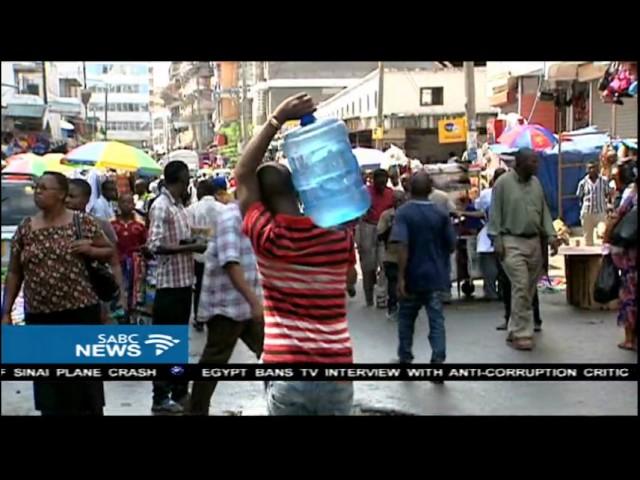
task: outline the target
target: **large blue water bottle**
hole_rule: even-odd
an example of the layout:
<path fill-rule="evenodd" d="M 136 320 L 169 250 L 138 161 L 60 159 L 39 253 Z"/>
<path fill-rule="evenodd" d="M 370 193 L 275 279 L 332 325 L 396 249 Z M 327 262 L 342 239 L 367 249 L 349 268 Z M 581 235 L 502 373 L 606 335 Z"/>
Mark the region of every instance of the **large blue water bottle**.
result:
<path fill-rule="evenodd" d="M 285 135 L 283 149 L 292 172 L 293 183 L 301 198 L 305 215 L 311 217 L 315 224 L 321 227 L 330 228 L 354 220 L 367 212 L 371 203 L 370 196 L 363 182 L 358 163 L 352 151 L 345 124 L 337 119 L 325 119 L 317 121 L 313 115 L 307 115 L 301 119 L 301 127 Z"/>

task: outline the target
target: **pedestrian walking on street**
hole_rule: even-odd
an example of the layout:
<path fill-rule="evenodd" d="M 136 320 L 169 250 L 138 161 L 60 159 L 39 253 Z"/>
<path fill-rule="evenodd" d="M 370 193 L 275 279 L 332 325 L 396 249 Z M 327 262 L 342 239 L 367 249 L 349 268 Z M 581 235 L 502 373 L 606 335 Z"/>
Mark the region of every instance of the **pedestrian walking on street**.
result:
<path fill-rule="evenodd" d="M 251 243 L 248 237 L 242 233 L 242 218 L 239 207 L 235 202 L 216 210 L 215 235 L 212 236 L 205 254 L 205 272 L 199 310 L 200 316 L 207 319 L 207 341 L 200 360 L 200 364 L 227 364 L 239 339 L 259 358 L 262 354 L 264 337 L 263 303 L 256 260 Z M 192 415 L 208 415 L 211 398 L 217 385 L 217 381 L 197 381 L 193 384 L 190 407 L 187 412 Z"/>
<path fill-rule="evenodd" d="M 192 290 L 194 282 L 194 272 L 193 253 L 205 253 L 206 244 L 192 241 L 188 214 L 184 205 L 185 196 L 189 183 L 189 171 L 187 165 L 180 161 L 171 161 L 164 168 L 164 183 L 159 196 L 154 202 L 149 213 L 150 221 L 149 237 L 147 244 L 149 251 L 157 257 L 156 289 L 153 310 L 153 325 L 189 325 L 192 305 Z M 188 401 L 188 381 L 183 380 L 153 381 L 153 402 L 152 411 L 156 413 L 181 414 Z"/>
<path fill-rule="evenodd" d="M 137 179 L 134 186 L 135 195 L 134 197 L 135 209 L 138 214 L 142 216 L 146 216 L 148 211 L 148 202 L 151 195 L 149 191 L 149 187 L 147 181 L 143 179 Z"/>
<path fill-rule="evenodd" d="M 117 249 L 118 239 L 117 235 L 112 225 L 109 221 L 88 214 L 100 227 L 107 239 L 114 248 L 112 256 L 109 261 L 112 272 L 120 290 L 119 306 L 110 302 L 101 302 L 101 316 L 103 323 L 108 323 L 112 309 L 116 311 L 126 308 L 127 302 L 125 279 Z M 78 178 L 69 180 L 69 189 L 66 201 L 66 207 L 70 210 L 78 212 L 85 212 L 91 196 L 91 186 L 87 181 Z"/>
<path fill-rule="evenodd" d="M 108 261 L 114 254 L 114 246 L 109 243 L 98 224 L 88 214 L 67 210 L 65 202 L 69 189 L 68 179 L 60 173 L 46 172 L 37 180 L 35 188 L 35 201 L 40 213 L 25 219 L 18 228 L 12 241 L 9 270 L 7 279 L 6 304 L 2 319 L 3 324 L 12 324 L 11 312 L 20 289 L 23 285 L 26 309 L 25 320 L 26 325 L 99 325 L 101 321 L 99 300 L 90 282 L 85 263 L 86 259 Z M 45 415 L 102 415 L 105 402 L 103 383 L 98 381 L 56 382 L 38 381 L 34 383 L 35 408 Z M 78 240 L 75 223 L 78 215 L 84 238 Z"/>
<path fill-rule="evenodd" d="M 503 267 L 501 262 L 498 262 L 498 282 L 503 296 L 502 297 L 504 308 L 504 322 L 497 326 L 495 330 L 506 331 L 511 317 L 512 302 L 511 297 L 511 282 Z M 542 329 L 542 320 L 540 312 L 540 304 L 538 291 L 536 287 L 532 302 L 532 306 L 534 323 L 534 332 L 540 332 Z M 544 258 L 546 252 L 543 249 L 542 254 Z M 546 271 L 545 267 L 542 271 Z"/>
<path fill-rule="evenodd" d="M 398 319 L 398 359 L 400 363 L 411 363 L 414 358 L 412 351 L 415 321 L 420 310 L 425 307 L 429 320 L 429 342 L 432 350 L 431 363 L 444 363 L 446 355 L 445 319 L 443 309 L 443 293 L 450 287 L 450 257 L 455 248 L 456 237 L 449 216 L 429 199 L 433 189 L 431 177 L 425 172 L 418 172 L 411 178 L 411 199 L 397 211 L 395 218 L 390 240 L 399 244 L 399 260 L 398 289 L 400 305 Z"/>
<path fill-rule="evenodd" d="M 479 264 L 483 277 L 484 298 L 488 300 L 497 300 L 499 296 L 496 288 L 499 275 L 499 263 L 493 246 L 487 232 L 487 225 L 485 224 L 480 231 L 477 238 L 477 249 Z M 488 219 L 492 196 L 493 187 L 500 176 L 507 172 L 502 168 L 497 168 L 488 188 L 483 190 L 475 201 L 475 208 L 485 214 L 485 219 Z"/>
<path fill-rule="evenodd" d="M 218 201 L 216 197 L 221 190 L 212 180 L 201 180 L 197 186 L 197 197 L 198 201 L 191 205 L 187 208 L 192 234 L 202 239 L 206 242 L 213 240 L 218 213 L 224 205 Z M 196 330 L 201 332 L 205 329 L 203 323 L 199 321 L 198 308 L 202 288 L 205 263 L 205 259 L 203 254 L 193 253 L 194 261 L 195 283 L 193 302 L 194 317 L 193 324 Z"/>
<path fill-rule="evenodd" d="M 397 291 L 398 281 L 398 243 L 388 242 L 397 210 L 405 201 L 406 194 L 402 191 L 394 191 L 394 207 L 385 211 L 381 216 L 377 228 L 379 239 L 385 244 L 385 252 L 383 262 L 384 270 L 387 281 L 388 292 L 387 311 L 387 319 L 397 321 L 398 305 Z"/>
<path fill-rule="evenodd" d="M 543 242 L 551 247 L 552 255 L 557 254 L 560 242 L 554 229 L 541 184 L 535 175 L 538 168 L 538 156 L 532 149 L 522 149 L 517 152 L 515 169 L 501 176 L 494 186 L 489 217 L 488 234 L 492 241 L 497 255 L 511 283 L 511 314 L 508 326 L 507 342 L 517 350 L 533 350 L 534 320 L 532 306 L 537 284 L 544 267 L 542 247 Z"/>
<path fill-rule="evenodd" d="M 637 245 L 624 247 L 610 246 L 613 260 L 615 264 L 621 271 L 621 283 L 619 297 L 619 310 L 617 319 L 618 325 L 624 327 L 625 335 L 625 340 L 617 345 L 620 349 L 637 351 Z M 638 179 L 636 173 L 636 181 L 624 201 L 610 221 L 605 234 L 605 243 L 609 243 L 611 234 L 619 221 L 635 207 L 637 210 L 638 196 Z"/>
<path fill-rule="evenodd" d="M 136 307 L 137 301 L 135 293 L 140 291 L 144 279 L 145 269 L 140 267 L 144 264 L 141 250 L 145 247 L 147 240 L 147 230 L 145 224 L 140 218 L 136 218 L 134 199 L 131 194 L 125 193 L 118 199 L 118 213 L 116 219 L 112 220 L 111 224 L 117 236 L 117 245 L 119 258 L 125 282 L 125 295 L 126 301 L 124 305 L 128 317 Z"/>
<path fill-rule="evenodd" d="M 393 190 L 387 186 L 388 174 L 386 170 L 378 169 L 373 172 L 373 184 L 368 186 L 371 199 L 371 207 L 367 213 L 358 225 L 356 231 L 356 238 L 363 280 L 363 288 L 367 306 L 372 307 L 374 303 L 374 289 L 377 279 L 377 275 L 380 263 L 378 256 L 378 242 L 377 227 L 380 217 L 384 211 L 393 208 L 394 202 Z"/>
<path fill-rule="evenodd" d="M 580 218 L 585 238 L 586 246 L 594 246 L 594 233 L 599 223 L 604 222 L 607 209 L 607 200 L 610 195 L 609 180 L 599 174 L 597 165 L 594 163 L 589 163 L 587 169 L 587 175 L 579 182 L 576 194 L 581 205 L 581 211 Z"/>
<path fill-rule="evenodd" d="M 100 195 L 91 208 L 90 213 L 95 217 L 110 221 L 115 217 L 115 211 L 113 207 L 113 202 L 116 202 L 118 198 L 118 193 L 116 184 L 113 180 L 109 179 L 101 183 Z"/>
<path fill-rule="evenodd" d="M 297 119 L 316 110 L 311 97 L 305 94 L 299 94 L 282 102 L 259 133 L 249 142 L 236 169 L 237 193 L 244 216 L 243 230 L 252 242 L 258 261 L 264 295 L 265 341 L 262 361 L 266 363 L 349 364 L 353 362 L 352 346 L 346 318 L 346 285 L 355 281 L 355 252 L 353 238 L 349 229 L 326 229 L 316 226 L 310 218 L 302 215 L 290 172 L 285 166 L 272 163 L 259 166 L 271 141 L 285 122 Z M 353 386 L 352 382 L 276 381 L 267 385 L 267 402 L 269 415 L 347 415 L 351 413 L 353 398 Z"/>

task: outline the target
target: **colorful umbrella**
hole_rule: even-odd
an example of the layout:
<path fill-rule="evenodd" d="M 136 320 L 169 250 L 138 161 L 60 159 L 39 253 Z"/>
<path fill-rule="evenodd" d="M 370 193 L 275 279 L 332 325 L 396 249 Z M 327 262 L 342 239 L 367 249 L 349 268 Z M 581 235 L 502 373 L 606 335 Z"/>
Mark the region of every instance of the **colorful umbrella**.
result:
<path fill-rule="evenodd" d="M 513 148 L 528 148 L 539 151 L 548 149 L 553 147 L 559 142 L 554 134 L 542 126 L 534 124 L 529 124 L 525 125 L 518 125 L 504 132 L 497 140 L 500 144 Z"/>
<path fill-rule="evenodd" d="M 9 158 L 7 167 L 2 170 L 2 175 L 35 176 L 41 176 L 47 169 L 43 158 L 33 154 L 21 154 Z"/>
<path fill-rule="evenodd" d="M 68 175 L 72 173 L 77 167 L 68 164 L 62 163 L 62 159 L 64 158 L 64 154 L 52 153 L 52 154 L 43 155 L 42 159 L 46 167 L 46 171 L 50 171 L 62 173 Z"/>
<path fill-rule="evenodd" d="M 162 168 L 151 157 L 141 150 L 119 142 L 112 141 L 108 142 L 94 142 L 86 144 L 75 149 L 66 155 L 66 159 L 72 163 L 87 165 L 93 165 L 98 168 L 107 168 L 116 170 L 135 171 L 142 175 L 154 176 L 162 174 Z"/>

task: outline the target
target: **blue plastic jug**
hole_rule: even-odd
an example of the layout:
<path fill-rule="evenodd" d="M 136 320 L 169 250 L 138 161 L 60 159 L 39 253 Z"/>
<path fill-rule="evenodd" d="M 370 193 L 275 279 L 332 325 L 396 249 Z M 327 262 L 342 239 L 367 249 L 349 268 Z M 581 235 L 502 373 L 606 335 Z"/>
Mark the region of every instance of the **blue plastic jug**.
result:
<path fill-rule="evenodd" d="M 283 149 L 292 172 L 293 183 L 302 201 L 304 214 L 312 218 L 315 224 L 324 228 L 331 228 L 358 218 L 369 210 L 371 203 L 369 192 L 363 183 L 358 162 L 353 153 L 348 137 L 347 129 L 344 123 L 337 119 L 325 119 L 317 121 L 311 114 L 301 118 L 301 127 L 285 135 Z"/>

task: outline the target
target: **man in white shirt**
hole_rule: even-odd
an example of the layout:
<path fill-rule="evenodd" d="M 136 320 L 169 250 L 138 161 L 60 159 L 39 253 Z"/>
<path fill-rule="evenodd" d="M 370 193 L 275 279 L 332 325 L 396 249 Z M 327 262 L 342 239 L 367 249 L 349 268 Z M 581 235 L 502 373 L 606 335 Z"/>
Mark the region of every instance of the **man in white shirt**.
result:
<path fill-rule="evenodd" d="M 118 193 L 116 185 L 113 180 L 108 179 L 103 182 L 101 186 L 101 194 L 91 208 L 90 214 L 96 217 L 109 221 L 115 217 L 115 212 L 112 203 L 117 201 L 118 197 Z"/>
<path fill-rule="evenodd" d="M 607 199 L 610 195 L 609 182 L 607 178 L 600 176 L 597 165 L 591 162 L 587 168 L 587 175 L 580 181 L 576 194 L 581 204 L 581 221 L 587 246 L 593 246 L 594 242 L 594 231 L 600 223 L 605 221 L 605 216 L 607 209 Z"/>
<path fill-rule="evenodd" d="M 484 299 L 489 301 L 498 299 L 496 284 L 498 278 L 499 268 L 498 261 L 491 241 L 487 234 L 487 226 L 486 223 L 478 234 L 477 243 L 477 250 L 480 269 L 483 275 L 483 281 Z M 507 171 L 502 168 L 497 168 L 488 188 L 483 190 L 474 205 L 477 211 L 484 212 L 487 220 L 491 203 L 493 186 L 500 176 Z"/>
<path fill-rule="evenodd" d="M 218 215 L 223 205 L 216 197 L 221 195 L 221 190 L 210 179 L 199 181 L 197 188 L 197 201 L 187 208 L 193 238 L 200 238 L 208 242 L 212 240 L 215 234 L 215 227 Z M 204 254 L 194 253 L 194 267 L 196 280 L 193 300 L 194 318 L 194 328 L 201 333 L 204 329 L 204 324 L 198 320 L 198 309 L 203 280 L 205 261 Z"/>

